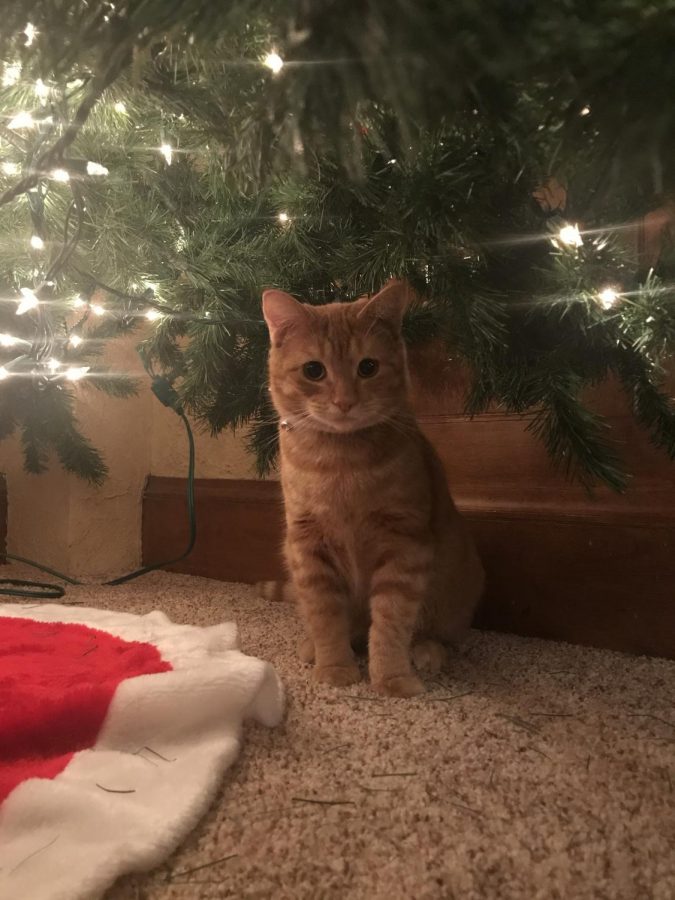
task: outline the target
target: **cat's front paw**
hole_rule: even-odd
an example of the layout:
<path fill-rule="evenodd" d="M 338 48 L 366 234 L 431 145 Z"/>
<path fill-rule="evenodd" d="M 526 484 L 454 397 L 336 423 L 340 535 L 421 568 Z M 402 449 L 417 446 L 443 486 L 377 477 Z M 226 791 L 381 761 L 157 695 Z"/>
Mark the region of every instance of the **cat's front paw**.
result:
<path fill-rule="evenodd" d="M 318 666 L 313 671 L 313 678 L 317 681 L 335 686 L 342 687 L 357 683 L 361 680 L 361 674 L 359 668 L 355 663 L 343 666 Z"/>
<path fill-rule="evenodd" d="M 404 675 L 393 676 L 373 683 L 373 687 L 376 692 L 392 697 L 404 698 L 408 698 L 416 696 L 425 692 L 425 687 L 423 682 L 414 674 Z"/>

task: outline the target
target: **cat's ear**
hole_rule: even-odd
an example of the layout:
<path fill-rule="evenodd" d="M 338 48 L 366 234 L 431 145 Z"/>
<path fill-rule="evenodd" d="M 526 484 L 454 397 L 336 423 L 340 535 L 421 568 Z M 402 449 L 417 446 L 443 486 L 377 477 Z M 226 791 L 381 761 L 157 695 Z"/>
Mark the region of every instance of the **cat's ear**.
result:
<path fill-rule="evenodd" d="M 306 323 L 308 318 L 307 308 L 289 294 L 280 290 L 271 289 L 264 291 L 262 298 L 263 314 L 269 330 L 272 343 L 278 345 L 285 333 L 292 328 Z"/>
<path fill-rule="evenodd" d="M 400 331 L 405 311 L 413 299 L 412 289 L 407 282 L 400 280 L 391 280 L 380 291 L 371 298 L 365 301 L 362 309 L 359 315 L 381 320 L 398 332 Z"/>

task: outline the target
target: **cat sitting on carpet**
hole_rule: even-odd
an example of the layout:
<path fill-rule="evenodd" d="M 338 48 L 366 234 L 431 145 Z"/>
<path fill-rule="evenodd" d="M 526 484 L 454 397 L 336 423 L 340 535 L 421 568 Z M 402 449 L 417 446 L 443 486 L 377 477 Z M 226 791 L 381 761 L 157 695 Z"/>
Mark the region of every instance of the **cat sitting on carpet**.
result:
<path fill-rule="evenodd" d="M 456 642 L 469 625 L 484 584 L 484 575 L 478 555 L 450 496 L 441 462 L 417 425 L 407 398 L 408 372 L 401 326 L 409 292 L 404 283 L 392 282 L 372 298 L 320 306 L 303 305 L 281 290 L 267 290 L 263 296 L 263 312 L 270 332 L 269 381 L 272 400 L 280 416 L 280 458 L 286 522 L 285 556 L 293 591 L 308 635 L 300 650 L 303 661 L 314 662 L 314 678 L 333 685 L 348 685 L 361 679 L 351 645 L 367 637 L 370 680 L 376 691 L 401 698 L 420 694 L 425 687 L 411 666 L 437 672 L 445 659 L 445 645 Z"/>

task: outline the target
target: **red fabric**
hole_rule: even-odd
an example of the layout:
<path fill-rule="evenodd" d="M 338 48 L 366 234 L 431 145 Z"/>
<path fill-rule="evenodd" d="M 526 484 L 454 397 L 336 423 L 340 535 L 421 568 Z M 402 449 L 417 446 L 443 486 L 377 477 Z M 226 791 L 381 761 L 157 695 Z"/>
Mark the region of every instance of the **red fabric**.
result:
<path fill-rule="evenodd" d="M 22 780 L 34 777 L 53 778 L 63 770 L 75 752 L 91 747 L 95 743 L 117 686 L 127 678 L 171 670 L 171 664 L 164 661 L 156 647 L 148 643 L 129 642 L 84 625 L 39 622 L 34 620 L 0 617 L 0 804 Z"/>

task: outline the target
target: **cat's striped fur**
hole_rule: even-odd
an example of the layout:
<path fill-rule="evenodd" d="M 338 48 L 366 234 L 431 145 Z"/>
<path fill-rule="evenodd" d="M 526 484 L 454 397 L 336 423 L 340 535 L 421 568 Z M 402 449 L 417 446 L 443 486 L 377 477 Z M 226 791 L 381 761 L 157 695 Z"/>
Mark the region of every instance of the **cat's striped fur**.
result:
<path fill-rule="evenodd" d="M 396 696 L 412 696 L 424 688 L 410 661 L 438 668 L 442 646 L 457 640 L 467 628 L 483 588 L 483 572 L 478 556 L 452 501 L 441 464 L 416 423 L 407 398 L 408 372 L 400 325 L 408 293 L 404 285 L 394 282 L 373 298 L 318 307 L 303 305 L 281 291 L 266 291 L 262 302 L 271 337 L 269 372 L 271 397 L 283 423 L 280 433 L 281 474 L 286 520 L 285 556 L 293 590 L 307 633 L 301 656 L 315 662 L 314 675 L 318 680 L 342 686 L 360 679 L 351 644 L 367 638 L 370 680 L 377 691 Z M 308 378 L 306 362 L 320 362 L 324 372 L 319 379 Z M 276 588 L 276 599 L 282 599 L 283 589 Z"/>

